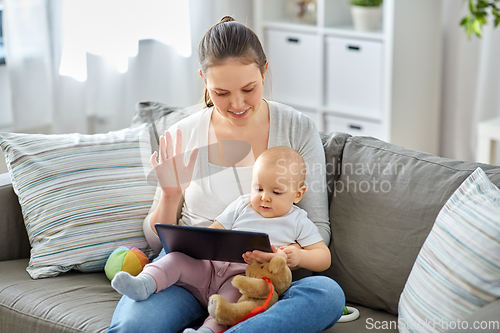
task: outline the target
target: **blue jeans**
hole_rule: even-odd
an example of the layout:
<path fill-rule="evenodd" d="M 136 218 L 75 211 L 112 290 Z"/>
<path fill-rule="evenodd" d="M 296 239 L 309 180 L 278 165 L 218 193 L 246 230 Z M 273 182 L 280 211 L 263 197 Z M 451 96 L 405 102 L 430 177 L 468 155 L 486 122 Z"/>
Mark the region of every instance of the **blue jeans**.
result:
<path fill-rule="evenodd" d="M 294 282 L 277 303 L 263 313 L 249 319 L 229 329 L 226 333 L 261 332 L 320 332 L 329 328 L 335 324 L 343 313 L 345 302 L 345 296 L 339 285 L 332 279 L 322 276 L 310 276 Z M 207 312 L 190 293 L 181 287 L 174 285 L 158 293 L 153 294 L 146 301 L 136 302 L 123 295 L 115 310 L 111 325 L 108 332 L 112 333 L 117 332 L 168 332 L 175 333 L 190 325 L 194 321 L 209 316 Z"/>

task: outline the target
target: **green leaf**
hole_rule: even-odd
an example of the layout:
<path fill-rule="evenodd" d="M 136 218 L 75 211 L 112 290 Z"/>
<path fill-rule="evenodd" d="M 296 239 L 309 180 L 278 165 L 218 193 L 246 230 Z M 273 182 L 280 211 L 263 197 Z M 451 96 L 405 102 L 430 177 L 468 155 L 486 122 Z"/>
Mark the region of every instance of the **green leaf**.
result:
<path fill-rule="evenodd" d="M 461 26 L 466 26 L 468 23 L 470 19 L 470 16 L 465 16 L 467 17 L 464 17 L 460 23 Z"/>
<path fill-rule="evenodd" d="M 469 9 L 471 13 L 474 13 L 475 12 L 475 8 L 474 4 L 472 0 L 469 0 Z"/>
<path fill-rule="evenodd" d="M 490 5 L 487 3 L 479 2 L 476 7 L 478 10 L 481 9 L 488 7 Z"/>
<path fill-rule="evenodd" d="M 496 17 L 496 18 L 494 22 L 494 25 L 495 27 L 498 26 L 499 22 L 500 24 L 500 16 Z"/>
<path fill-rule="evenodd" d="M 478 37 L 481 37 L 482 35 L 481 25 L 479 21 L 479 20 L 475 19 L 471 26 L 473 32 L 475 32 Z"/>

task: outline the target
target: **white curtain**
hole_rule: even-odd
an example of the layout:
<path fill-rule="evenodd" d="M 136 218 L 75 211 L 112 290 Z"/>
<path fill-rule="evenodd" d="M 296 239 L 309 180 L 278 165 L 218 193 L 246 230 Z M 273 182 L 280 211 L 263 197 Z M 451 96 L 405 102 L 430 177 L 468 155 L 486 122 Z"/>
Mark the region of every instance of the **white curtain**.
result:
<path fill-rule="evenodd" d="M 441 155 L 452 158 L 469 161 L 476 161 L 477 125 L 480 121 L 500 116 L 500 26 L 495 29 L 491 17 L 488 26 L 483 27 L 483 35 L 480 39 L 473 35 L 469 41 L 459 22 L 467 13 L 467 1 L 443 0 L 443 7 L 444 50 L 443 63 L 441 135 Z M 497 159 L 496 164 L 500 164 L 500 155 L 497 151 Z"/>
<path fill-rule="evenodd" d="M 46 0 L 37 0 L 15 1 L 7 0 L 5 4 L 3 17 L 4 25 L 4 41 L 6 52 L 7 69 L 12 95 L 12 106 L 14 110 L 21 110 L 13 113 L 15 128 L 23 129 L 37 127 L 42 127 L 51 123 L 54 108 L 53 87 L 51 44 Z"/>
<path fill-rule="evenodd" d="M 198 74 L 199 67 L 196 52 L 200 40 L 204 33 L 224 15 L 234 15 L 237 20 L 251 24 L 252 1 L 210 0 L 131 0 L 124 1 L 106 0 L 93 1 L 70 0 L 4 0 L 4 10 L 8 76 L 12 93 L 13 131 L 32 131 L 44 126 L 50 126 L 53 133 L 68 133 L 73 132 L 90 133 L 103 132 L 129 126 L 135 110 L 135 104 L 140 101 L 157 101 L 173 106 L 187 106 L 200 102 L 203 91 L 203 83 Z M 135 37 L 141 40 L 136 48 L 126 40 L 120 45 L 126 45 L 124 53 L 114 54 L 106 53 L 106 47 L 112 40 L 136 34 L 135 25 L 121 28 L 112 25 L 121 21 L 136 23 L 144 16 L 156 25 L 157 30 L 168 30 L 170 35 L 158 34 L 153 30 Z M 85 30 L 96 24 L 99 16 L 93 17 L 90 8 L 111 25 L 100 34 L 94 30 L 86 34 Z M 190 44 L 187 49 L 171 41 L 177 36 L 185 36 L 188 29 L 190 33 Z M 73 20 L 80 22 L 81 28 L 68 31 L 67 17 L 72 17 L 71 10 L 76 10 Z M 188 6 L 189 13 L 185 20 L 175 21 L 183 13 L 176 8 L 181 2 Z M 101 48 L 93 49 L 85 44 L 89 35 L 92 40 L 101 37 Z M 64 7 L 69 3 L 84 5 L 85 11 L 76 7 Z M 178 22 L 167 27 L 159 21 Z M 113 39 L 111 28 L 118 32 Z M 110 3 L 117 4 L 114 11 Z M 107 48 L 112 51 L 120 47 Z M 153 9 L 147 13 L 146 8 Z"/>

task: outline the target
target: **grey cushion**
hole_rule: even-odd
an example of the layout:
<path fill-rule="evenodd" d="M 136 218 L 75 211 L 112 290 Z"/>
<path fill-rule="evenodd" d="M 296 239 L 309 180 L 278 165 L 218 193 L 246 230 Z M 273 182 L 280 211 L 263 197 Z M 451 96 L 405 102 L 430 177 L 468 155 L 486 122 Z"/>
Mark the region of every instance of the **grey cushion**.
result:
<path fill-rule="evenodd" d="M 419 251 L 433 224 L 440 209 L 455 190 L 478 166 L 482 167 L 494 184 L 500 186 L 500 168 L 490 165 L 463 162 L 442 158 L 396 146 L 373 138 L 353 137 L 348 139 L 343 151 L 342 172 L 333 194 L 330 210 L 330 218 L 332 230 L 332 241 L 330 247 L 332 254 L 332 266 L 325 274 L 335 279 L 345 291 L 347 301 L 360 304 L 375 309 L 382 309 L 397 315 L 398 300 Z"/>
<path fill-rule="evenodd" d="M 203 105 L 199 104 L 185 108 L 171 107 L 165 104 L 157 102 L 145 101 L 147 102 L 140 102 L 136 104 L 136 113 L 133 118 L 131 125 L 133 126 L 137 126 L 143 123 L 150 123 L 150 134 L 152 150 L 154 153 L 158 148 L 159 137 L 172 125 L 182 119 L 202 109 Z"/>
<path fill-rule="evenodd" d="M 500 299 L 484 307 L 472 314 L 468 317 L 461 321 L 460 327 L 455 328 L 445 332 L 450 333 L 455 333 L 496 332 L 500 332 Z M 477 327 L 473 326 L 476 325 Z"/>
<path fill-rule="evenodd" d="M 32 280 L 26 271 L 28 259 L 0 262 L 0 270 L 1 274 L 0 285 L 0 332 L 105 332 L 111 323 L 112 315 L 121 295 L 113 290 L 104 272 L 87 274 L 76 272 L 69 272 L 59 277 L 36 280 Z"/>

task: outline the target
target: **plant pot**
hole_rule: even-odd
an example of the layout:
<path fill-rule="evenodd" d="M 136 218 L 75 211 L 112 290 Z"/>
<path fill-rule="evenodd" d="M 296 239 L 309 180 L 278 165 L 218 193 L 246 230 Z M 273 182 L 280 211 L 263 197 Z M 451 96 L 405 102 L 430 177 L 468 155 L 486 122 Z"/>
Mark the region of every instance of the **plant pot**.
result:
<path fill-rule="evenodd" d="M 379 29 L 381 20 L 382 6 L 375 7 L 355 6 L 351 6 L 351 12 L 354 26 L 355 30 L 362 31 L 370 31 Z"/>

